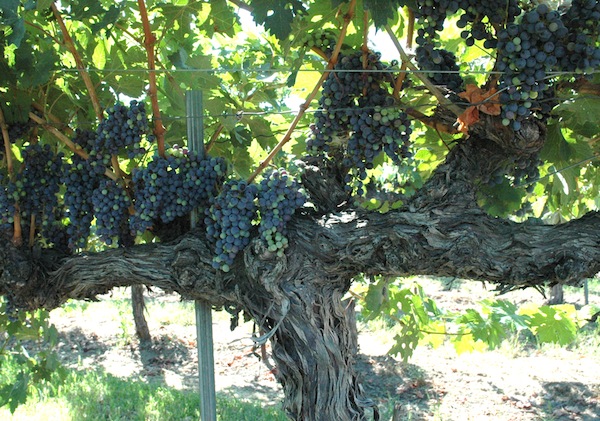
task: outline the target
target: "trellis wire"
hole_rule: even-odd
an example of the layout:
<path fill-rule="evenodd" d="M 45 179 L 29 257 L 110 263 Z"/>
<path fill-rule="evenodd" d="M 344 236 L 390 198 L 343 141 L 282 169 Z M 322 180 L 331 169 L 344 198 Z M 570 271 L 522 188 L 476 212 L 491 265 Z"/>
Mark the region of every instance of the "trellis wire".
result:
<path fill-rule="evenodd" d="M 203 114 L 203 118 L 214 118 L 212 119 L 234 117 L 240 121 L 247 117 L 267 117 L 273 115 L 281 115 L 296 114 L 298 110 L 291 109 L 278 111 L 271 110 L 265 111 L 241 111 L 217 113 L 212 113 Z M 306 109 L 305 114 L 313 114 L 319 112 L 340 112 L 347 111 L 374 110 L 375 106 L 361 107 L 332 108 L 325 109 L 321 108 Z M 402 107 L 397 105 L 385 106 L 380 106 L 381 109 L 393 109 L 397 108 L 424 109 L 436 107 L 437 103 L 430 103 L 428 104 L 419 104 L 408 107 Z M 153 121 L 169 122 L 187 120 L 188 117 L 182 116 L 171 116 L 169 117 L 161 116 L 161 118 Z M 477 103 L 461 102 L 455 102 L 456 105 L 463 106 L 476 106 L 484 103 L 491 104 L 500 104 L 500 102 L 488 100 Z M 98 121 L 85 120 L 77 120 L 77 126 L 94 126 Z M 45 121 L 47 125 L 54 126 L 58 128 L 63 127 L 69 124 L 49 121 Z M 571 101 L 577 97 L 564 98 Z"/>
<path fill-rule="evenodd" d="M 177 69 L 157 69 L 135 68 L 130 69 L 116 68 L 112 69 L 108 68 L 103 69 L 95 68 L 85 68 L 84 71 L 98 73 L 201 73 L 234 73 L 238 72 L 247 73 L 284 73 L 307 72 L 314 72 L 323 73 L 326 69 L 315 69 L 301 68 L 297 69 L 289 68 L 261 69 L 263 68 L 199 68 Z M 462 74 L 467 75 L 474 74 L 497 75 L 503 75 L 508 73 L 494 70 L 423 70 L 425 69 L 413 70 L 390 67 L 386 69 L 336 69 L 328 70 L 329 73 L 409 73 L 444 74 Z M 547 77 L 566 76 L 582 76 L 582 72 L 572 71 L 551 71 L 547 73 Z M 82 70 L 73 68 L 54 69 L 54 73 L 78 73 Z M 595 74 L 600 73 L 600 70 L 592 70 L 584 74 Z"/>

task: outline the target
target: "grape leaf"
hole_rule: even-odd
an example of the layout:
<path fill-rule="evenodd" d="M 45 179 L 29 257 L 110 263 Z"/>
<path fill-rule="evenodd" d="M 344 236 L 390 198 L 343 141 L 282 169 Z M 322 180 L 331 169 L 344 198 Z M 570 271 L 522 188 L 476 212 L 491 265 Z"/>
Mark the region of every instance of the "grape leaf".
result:
<path fill-rule="evenodd" d="M 286 39 L 290 35 L 292 28 L 292 23 L 295 17 L 299 15 L 305 14 L 306 10 L 301 1 L 297 0 L 285 1 L 287 0 L 254 0 L 250 3 L 253 9 L 251 13 L 256 23 L 262 25 L 280 40 Z"/>
<path fill-rule="evenodd" d="M 521 208 L 521 202 L 526 193 L 522 189 L 512 186 L 508 180 L 504 180 L 500 185 L 488 186 L 483 185 L 480 187 L 481 191 L 481 197 L 485 200 L 482 204 L 487 212 L 493 216 L 504 216 L 514 212 Z"/>
<path fill-rule="evenodd" d="M 7 40 L 9 44 L 13 44 L 18 47 L 19 47 L 25 35 L 25 28 L 24 19 L 18 16 L 18 8 L 21 2 L 17 0 L 5 0 L 0 3 L 0 22 L 5 25 L 11 27 L 12 32 L 8 32 Z"/>
<path fill-rule="evenodd" d="M 541 342 L 547 342 L 558 343 L 561 345 L 566 345 L 570 343 L 575 339 L 577 331 L 577 327 L 574 321 L 568 317 L 568 312 L 563 310 L 558 306 L 547 306 L 540 306 L 538 312 L 532 315 L 531 322 L 531 327 Z"/>
<path fill-rule="evenodd" d="M 517 314 L 518 308 L 514 303 L 506 300 L 483 300 L 482 304 L 484 311 L 491 313 L 491 317 L 495 318 L 504 325 L 520 329 L 526 328 L 530 319 L 528 315 Z"/>
<path fill-rule="evenodd" d="M 540 153 L 540 157 L 544 160 L 551 162 L 560 167 L 565 166 L 578 160 L 587 158 L 592 155 L 592 151 L 588 144 L 583 142 L 576 143 L 568 141 L 563 134 L 559 123 L 555 122 L 547 125 L 547 137 L 543 148 Z"/>
<path fill-rule="evenodd" d="M 452 343 L 454 347 L 457 354 L 459 355 L 466 352 L 482 351 L 486 349 L 487 345 L 485 342 L 480 341 L 476 341 L 472 335 L 468 334 L 460 334 L 452 337 Z"/>
<path fill-rule="evenodd" d="M 401 333 L 395 336 L 394 338 L 396 342 L 389 351 L 388 353 L 392 355 L 400 355 L 405 363 L 412 355 L 418 345 L 421 334 L 416 325 L 412 324 L 406 324 L 401 328 Z"/>
<path fill-rule="evenodd" d="M 586 137 L 592 137 L 597 136 L 600 131 L 600 126 L 597 117 L 600 112 L 600 98 L 595 95 L 582 94 L 563 102 L 554 109 L 553 113 L 560 116 L 565 125 L 576 133 Z"/>
<path fill-rule="evenodd" d="M 215 32 L 218 33 L 223 33 L 231 37 L 235 36 L 235 26 L 237 19 L 231 8 L 230 8 L 225 0 L 212 0 L 210 3 L 211 10 L 210 11 L 209 19 L 203 24 L 202 29 L 206 30 L 209 35 Z"/>
<path fill-rule="evenodd" d="M 378 316 L 383 310 L 384 312 L 385 291 L 388 285 L 388 281 L 385 279 L 380 279 L 378 282 L 369 284 L 368 290 L 365 299 L 365 304 L 364 311 L 366 314 L 366 319 L 371 320 Z"/>
<path fill-rule="evenodd" d="M 386 25 L 389 19 L 392 19 L 397 12 L 399 7 L 405 2 L 397 0 L 365 0 L 365 9 L 368 9 L 371 13 L 372 18 L 374 23 L 377 28 L 380 28 Z"/>
<path fill-rule="evenodd" d="M 29 375 L 22 371 L 16 375 L 15 383 L 5 385 L 0 388 L 0 406 L 9 405 L 10 413 L 14 413 L 18 406 L 26 402 L 29 383 Z"/>
<path fill-rule="evenodd" d="M 109 9 L 98 15 L 102 18 L 97 22 L 93 23 L 90 27 L 93 32 L 97 32 L 103 29 L 106 29 L 112 26 L 120 17 L 121 8 L 116 5 L 112 5 Z"/>

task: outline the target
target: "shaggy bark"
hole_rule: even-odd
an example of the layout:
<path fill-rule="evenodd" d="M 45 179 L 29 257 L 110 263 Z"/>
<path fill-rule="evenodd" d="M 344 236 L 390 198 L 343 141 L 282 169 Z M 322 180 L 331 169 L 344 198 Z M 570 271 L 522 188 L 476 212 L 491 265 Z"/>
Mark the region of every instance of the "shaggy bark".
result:
<path fill-rule="evenodd" d="M 578 285 L 581 280 L 600 271 L 600 213 L 591 213 L 578 220 L 555 226 L 513 222 L 488 216 L 476 206 L 476 184 L 490 168 L 506 165 L 516 145 L 526 155 L 540 145 L 543 132 L 532 126 L 528 128 L 529 145 L 500 136 L 497 142 L 475 137 L 457 144 L 421 191 L 401 209 L 382 214 L 347 208 L 348 204 L 335 203 L 347 197 L 335 182 L 339 177 L 326 177 L 319 167 L 308 165 L 304 185 L 324 202 L 317 212 L 297 214 L 288 226 L 289 247 L 282 259 L 270 253 L 257 238 L 238 257 L 227 274 L 212 268 L 212 247 L 201 230 L 191 231 L 169 243 L 150 244 L 109 250 L 101 253 L 63 258 L 46 253 L 39 255 L 13 247 L 8 240 L 0 252 L 0 294 L 9 295 L 16 304 L 30 308 L 59 306 L 68 299 L 92 299 L 118 286 L 147 285 L 178 293 L 185 299 L 202 299 L 234 313 L 244 311 L 254 319 L 265 334 L 257 342 L 271 341 L 278 379 L 285 390 L 284 407 L 291 418 L 298 420 L 363 420 L 372 404 L 362 394 L 353 363 L 357 342 L 351 303 L 341 300 L 357 274 L 397 276 L 416 275 L 448 276 L 493 282 L 502 290 L 558 284 Z M 329 168 L 325 174 L 336 174 L 337 170 Z"/>

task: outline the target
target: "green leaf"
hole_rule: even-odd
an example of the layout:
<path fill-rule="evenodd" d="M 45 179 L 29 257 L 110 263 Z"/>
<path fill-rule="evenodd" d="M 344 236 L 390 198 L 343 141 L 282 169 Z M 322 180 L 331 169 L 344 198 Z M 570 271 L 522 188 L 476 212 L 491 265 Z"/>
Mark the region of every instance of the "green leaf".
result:
<path fill-rule="evenodd" d="M 496 318 L 499 322 L 505 326 L 518 329 L 524 329 L 528 327 L 530 319 L 527 315 L 518 314 L 518 307 L 512 302 L 505 300 L 483 300 L 481 304 L 482 304 L 484 311 L 488 312 L 490 316 Z"/>
<path fill-rule="evenodd" d="M 504 180 L 502 184 L 491 186 L 481 186 L 480 189 L 481 196 L 484 200 L 483 206 L 490 215 L 503 217 L 520 209 L 522 200 L 525 195 L 523 189 L 512 186 L 508 180 Z"/>
<path fill-rule="evenodd" d="M 254 117 L 249 120 L 249 126 L 253 136 L 257 141 L 262 148 L 266 150 L 267 148 L 271 147 L 276 143 L 276 139 L 271 129 L 271 125 L 269 121 L 261 117 Z"/>
<path fill-rule="evenodd" d="M 0 406 L 9 405 L 10 413 L 14 413 L 18 406 L 26 402 L 29 383 L 29 376 L 26 372 L 22 371 L 17 374 L 17 375 L 14 383 L 3 386 L 0 390 Z"/>
<path fill-rule="evenodd" d="M 23 87 L 35 87 L 43 85 L 49 81 L 56 66 L 58 58 L 53 51 L 45 51 L 37 55 L 35 68 L 28 71 L 26 81 L 23 81 Z"/>
<path fill-rule="evenodd" d="M 583 136 L 590 138 L 598 135 L 600 128 L 597 117 L 600 113 L 600 97 L 593 95 L 581 94 L 564 101 L 553 110 L 553 114 L 559 115 L 566 126 L 575 132 Z"/>
<path fill-rule="evenodd" d="M 254 0 L 250 3 L 253 9 L 251 13 L 256 23 L 262 25 L 280 40 L 287 39 L 291 32 L 292 24 L 296 16 L 305 14 L 306 10 L 300 0 Z"/>
<path fill-rule="evenodd" d="M 36 8 L 38 11 L 42 10 L 40 11 L 46 10 L 50 8 L 52 3 L 53 3 L 53 0 L 38 0 L 34 3 L 36 3 Z"/>
<path fill-rule="evenodd" d="M 464 324 L 466 331 L 470 332 L 474 341 L 481 341 L 491 348 L 496 348 L 506 336 L 506 332 L 504 326 L 494 317 L 485 317 L 480 313 L 473 309 L 467 309 L 467 311 L 457 319 L 457 323 Z"/>
<path fill-rule="evenodd" d="M 404 362 L 405 362 L 413 355 L 414 351 L 418 345 L 421 335 L 420 331 L 414 323 L 403 325 L 400 333 L 394 337 L 396 342 L 389 351 L 388 353 L 395 356 L 399 354 Z"/>
<path fill-rule="evenodd" d="M 388 23 L 388 20 L 393 19 L 397 13 L 398 9 L 404 2 L 399 0 L 364 0 L 365 9 L 369 9 L 374 23 L 377 28 L 380 28 L 384 26 Z"/>
<path fill-rule="evenodd" d="M 234 146 L 238 146 L 245 147 L 249 146 L 252 141 L 252 133 L 245 126 L 241 125 L 236 125 L 232 131 L 230 132 L 230 136 L 231 142 Z"/>
<path fill-rule="evenodd" d="M 571 305 L 553 306 L 544 305 L 539 307 L 538 311 L 531 315 L 530 326 L 532 331 L 542 343 L 546 342 L 553 343 L 558 343 L 563 346 L 575 341 L 577 330 L 577 326 L 575 321 L 576 313 L 575 307 Z"/>
<path fill-rule="evenodd" d="M 561 125 L 557 122 L 548 124 L 546 141 L 540 153 L 541 159 L 555 164 L 557 167 L 562 168 L 579 160 L 589 158 L 592 154 L 591 149 L 587 143 L 583 142 L 568 142 L 561 129 Z"/>
<path fill-rule="evenodd" d="M 24 19 L 18 15 L 18 8 L 20 4 L 20 0 L 3 0 L 0 4 L 1 18 L 0 23 L 10 27 L 12 31 L 7 31 L 8 33 L 7 40 L 9 45 L 13 44 L 18 47 L 21 45 L 21 42 L 25 36 L 25 28 Z"/>
<path fill-rule="evenodd" d="M 226 0 L 211 0 L 210 5 L 211 8 L 209 18 L 203 27 L 206 30 L 208 35 L 215 33 L 222 33 L 232 37 L 235 35 L 235 26 L 237 22 L 236 16 L 228 5 Z"/>
<path fill-rule="evenodd" d="M 93 1 L 87 0 L 74 0 L 69 3 L 70 10 L 70 14 L 74 20 L 83 20 L 94 19 L 99 16 L 103 15 L 106 11 L 102 5 L 102 2 Z"/>
<path fill-rule="evenodd" d="M 388 280 L 384 278 L 380 278 L 378 282 L 370 283 L 367 292 L 365 296 L 365 305 L 364 309 L 366 314 L 366 319 L 371 320 L 380 315 L 383 309 L 386 298 L 386 292 L 388 284 Z"/>
<path fill-rule="evenodd" d="M 93 23 L 90 27 L 91 31 L 95 33 L 113 26 L 116 23 L 120 16 L 121 8 L 118 4 L 113 4 L 104 12 L 95 16 L 101 16 L 101 19 L 97 22 Z"/>

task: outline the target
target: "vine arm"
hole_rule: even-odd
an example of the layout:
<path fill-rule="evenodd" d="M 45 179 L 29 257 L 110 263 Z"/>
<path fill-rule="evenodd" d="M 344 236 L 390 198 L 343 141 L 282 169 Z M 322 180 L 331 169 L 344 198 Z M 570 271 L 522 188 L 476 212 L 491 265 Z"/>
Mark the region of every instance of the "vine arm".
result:
<path fill-rule="evenodd" d="M 103 114 L 95 88 L 88 73 L 85 69 L 83 62 L 76 48 L 73 40 L 68 31 L 62 16 L 55 3 L 53 2 L 51 6 L 54 15 L 61 30 L 65 44 L 65 45 L 74 58 L 77 67 L 85 84 L 93 106 L 95 112 L 98 119 L 102 121 Z"/>
<path fill-rule="evenodd" d="M 149 77 L 149 87 L 148 91 L 152 106 L 154 121 L 154 134 L 157 140 L 158 152 L 161 157 L 165 157 L 165 150 L 164 137 L 166 130 L 162 122 L 160 115 L 160 111 L 158 103 L 158 94 L 155 67 L 155 54 L 154 47 L 157 39 L 151 30 L 148 14 L 144 0 L 138 0 L 138 4 L 143 26 L 145 37 L 144 44 L 147 54 Z"/>

